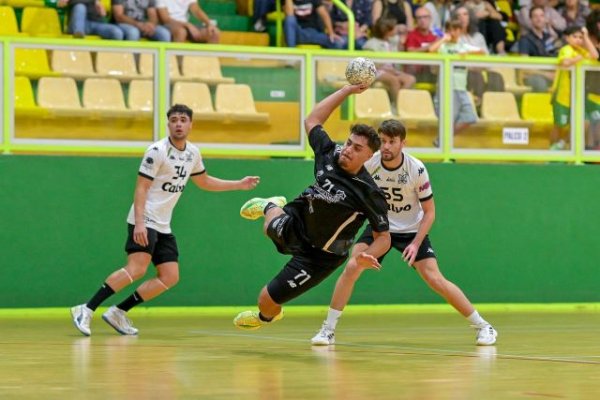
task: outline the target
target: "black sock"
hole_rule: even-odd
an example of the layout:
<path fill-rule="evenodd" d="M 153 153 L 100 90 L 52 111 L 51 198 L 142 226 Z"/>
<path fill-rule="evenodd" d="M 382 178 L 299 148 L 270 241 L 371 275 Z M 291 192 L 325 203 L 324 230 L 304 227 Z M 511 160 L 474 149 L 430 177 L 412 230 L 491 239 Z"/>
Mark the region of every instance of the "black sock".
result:
<path fill-rule="evenodd" d="M 135 306 L 140 304 L 144 302 L 144 301 L 137 291 L 134 292 L 134 293 L 117 305 L 117 309 L 118 308 L 126 312 L 128 311 Z"/>
<path fill-rule="evenodd" d="M 109 297 L 116 292 L 105 282 L 101 287 L 91 299 L 87 302 L 86 306 L 91 310 L 95 311 L 99 305 Z"/>
<path fill-rule="evenodd" d="M 260 311 L 259 313 L 259 319 L 265 322 L 271 322 L 273 318 L 268 318 L 264 316 Z M 271 202 L 270 204 L 272 204 Z"/>
<path fill-rule="evenodd" d="M 277 205 L 272 202 L 269 202 L 265 207 L 263 211 L 264 214 L 266 215 L 266 214 L 271 208 L 278 207 Z"/>

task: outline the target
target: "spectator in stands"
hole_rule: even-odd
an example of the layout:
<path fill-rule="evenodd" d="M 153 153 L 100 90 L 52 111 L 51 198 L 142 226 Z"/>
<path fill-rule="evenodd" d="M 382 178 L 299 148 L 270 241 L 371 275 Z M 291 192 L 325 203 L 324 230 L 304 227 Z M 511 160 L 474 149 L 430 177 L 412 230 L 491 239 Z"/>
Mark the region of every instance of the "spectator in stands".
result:
<path fill-rule="evenodd" d="M 551 133 L 551 144 L 550 149 L 555 150 L 560 150 L 566 148 L 566 142 L 564 139 L 567 135 L 566 129 L 570 123 L 571 72 L 567 69 L 585 59 L 592 60 L 597 60 L 599 56 L 598 51 L 590 39 L 588 33 L 587 28 L 578 26 L 569 26 L 564 33 L 564 38 L 567 44 L 560 49 L 558 57 L 559 66 L 562 67 L 557 72 L 553 87 L 553 99 L 554 127 Z M 594 123 L 599 123 L 600 121 L 600 110 L 596 110 L 596 115 L 599 119 L 591 122 Z"/>
<path fill-rule="evenodd" d="M 464 5 L 473 12 L 478 21 L 478 29 L 484 37 L 489 48 L 493 49 L 496 54 L 505 55 L 506 53 L 505 47 L 506 39 L 506 33 L 504 28 L 501 23 L 503 18 L 501 14 L 489 0 L 465 0 Z"/>
<path fill-rule="evenodd" d="M 431 14 L 429 9 L 423 6 L 416 9 L 415 16 L 416 25 L 415 29 L 409 32 L 406 41 L 406 50 L 410 52 L 428 52 L 430 45 L 439 39 L 431 30 Z M 410 65 L 406 67 L 406 71 L 412 75 L 416 76 L 418 82 L 437 83 L 437 75 L 431 66 L 423 65 Z"/>
<path fill-rule="evenodd" d="M 378 64 L 377 71 L 376 81 L 380 82 L 385 86 L 393 106 L 394 110 L 399 89 L 411 88 L 416 81 L 415 77 L 399 70 L 392 64 Z M 367 41 L 363 47 L 364 50 L 370 50 L 378 52 L 395 52 L 396 50 L 393 46 L 390 40 L 396 33 L 396 21 L 392 19 L 381 18 L 374 24 L 372 33 L 373 37 Z"/>
<path fill-rule="evenodd" d="M 521 31 L 521 35 L 525 34 L 532 28 L 531 21 L 529 17 L 529 11 L 534 6 L 542 7 L 545 13 L 547 26 L 545 30 L 557 41 L 566 27 L 566 21 L 558 12 L 558 11 L 548 4 L 548 0 L 532 0 L 531 6 L 521 8 L 517 16 Z"/>
<path fill-rule="evenodd" d="M 342 0 L 346 5 L 353 12 L 355 20 L 355 49 L 362 49 L 368 38 L 368 34 L 372 24 L 372 0 Z M 343 40 L 343 48 L 348 48 L 348 23 L 346 14 L 334 5 L 333 4 L 330 10 L 330 14 L 333 24 L 335 33 L 339 35 Z"/>
<path fill-rule="evenodd" d="M 451 13 L 453 9 L 453 0 L 431 0 L 427 2 L 422 6 L 426 8 L 430 11 L 431 17 L 431 29 L 434 34 L 439 38 L 443 36 L 444 32 L 444 27 L 446 23 L 451 17 Z"/>
<path fill-rule="evenodd" d="M 462 31 L 458 41 L 462 44 L 466 44 L 474 48 L 478 48 L 481 54 L 489 54 L 486 41 L 483 35 L 478 31 L 478 22 L 474 12 L 463 5 L 456 8 L 452 14 L 452 20 L 456 20 L 460 22 Z M 446 32 L 448 32 L 446 26 Z"/>
<path fill-rule="evenodd" d="M 557 49 L 555 48 L 554 41 L 551 35 L 546 31 L 547 25 L 544 9 L 539 6 L 535 6 L 530 9 L 529 15 L 531 22 L 531 30 L 526 34 L 520 37 L 518 44 L 518 51 L 522 56 L 545 57 L 552 57 L 556 56 Z M 526 75 L 523 81 L 529 86 L 531 86 L 534 92 L 547 92 L 554 78 L 554 71 L 532 70 L 523 69 L 523 71 Z"/>
<path fill-rule="evenodd" d="M 590 123 L 586 131 L 586 148 L 600 150 L 600 70 L 596 69 L 594 70 L 588 70 L 585 75 L 586 111 L 586 115 L 589 116 Z M 589 32 L 589 37 L 599 54 L 600 52 L 600 8 L 592 11 L 586 20 L 586 25 Z"/>
<path fill-rule="evenodd" d="M 320 0 L 285 0 L 284 10 L 285 14 L 284 27 L 286 42 L 288 47 L 294 47 L 298 44 L 316 44 L 328 49 L 340 49 L 344 47 L 343 39 L 335 33 L 331 19 L 327 9 Z M 321 26 L 321 22 L 324 27 L 324 32 Z"/>
<path fill-rule="evenodd" d="M 116 25 L 106 22 L 107 13 L 105 8 L 99 0 L 58 0 L 57 5 L 58 8 L 70 7 L 69 16 L 69 24 L 68 31 L 75 37 L 82 38 L 86 35 L 98 35 L 104 39 L 121 40 L 124 38 L 123 31 Z"/>
<path fill-rule="evenodd" d="M 142 37 L 157 41 L 171 42 L 171 35 L 170 30 L 159 24 L 158 14 L 156 8 L 156 4 L 155 0 L 112 0 L 112 10 L 113 18 L 123 32 L 125 40 L 137 41 Z"/>
<path fill-rule="evenodd" d="M 410 2 L 407 0 L 374 0 L 372 11 L 372 21 L 378 21 L 380 18 L 391 19 L 396 22 L 396 32 L 389 40 L 393 48 L 397 48 L 399 51 L 403 51 L 405 48 L 406 37 L 409 31 L 413 29 L 414 23 L 412 10 Z"/>
<path fill-rule="evenodd" d="M 454 67 L 452 79 L 453 81 L 453 104 L 454 136 L 478 120 L 467 90 L 467 76 L 468 72 L 466 67 Z M 486 54 L 485 50 L 480 47 L 474 46 L 460 39 L 464 36 L 464 22 L 457 19 L 453 19 L 447 22 L 444 36 L 429 47 L 429 52 L 437 52 L 443 54 L 458 54 L 462 55 L 475 54 Z M 435 96 L 436 104 L 439 113 L 439 96 Z M 434 142 L 436 146 L 439 144 Z"/>
<path fill-rule="evenodd" d="M 198 43 L 218 43 L 220 32 L 216 25 L 200 7 L 197 0 L 157 0 L 157 8 L 159 17 L 162 23 L 170 30 L 173 42 L 184 42 L 187 40 Z M 197 26 L 189 21 L 189 13 L 198 20 L 203 23 L 202 27 Z"/>
<path fill-rule="evenodd" d="M 583 4 L 578 0 L 566 0 L 563 6 L 559 7 L 558 11 L 566 21 L 566 26 L 568 27 L 573 25 L 582 26 L 586 25 L 586 17 L 590 14 L 590 10 L 589 6 Z"/>
<path fill-rule="evenodd" d="M 252 22 L 254 31 L 259 32 L 265 32 L 267 29 L 267 14 L 271 12 L 276 10 L 276 5 L 275 0 L 254 0 Z"/>

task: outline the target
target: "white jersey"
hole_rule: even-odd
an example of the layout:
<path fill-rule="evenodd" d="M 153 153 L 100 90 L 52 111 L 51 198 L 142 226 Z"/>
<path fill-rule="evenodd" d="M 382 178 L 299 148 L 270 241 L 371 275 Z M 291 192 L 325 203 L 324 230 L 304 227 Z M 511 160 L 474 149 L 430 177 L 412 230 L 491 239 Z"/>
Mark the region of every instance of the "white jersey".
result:
<path fill-rule="evenodd" d="M 196 2 L 198 0 L 157 0 L 156 5 L 157 8 L 167 8 L 170 18 L 177 21 L 186 23 L 188 20 L 188 14 L 190 5 Z"/>
<path fill-rule="evenodd" d="M 384 192 L 388 207 L 388 216 L 391 233 L 414 233 L 418 231 L 423 215 L 423 210 L 420 202 L 430 199 L 433 194 L 427 171 L 423 163 L 409 154 L 403 153 L 403 162 L 399 167 L 393 170 L 389 170 L 384 167 L 381 160 L 381 154 L 378 150 L 365 164 L 365 167 L 371 175 L 376 183 Z"/>
<path fill-rule="evenodd" d="M 198 148 L 187 141 L 185 149 L 181 151 L 172 145 L 168 137 L 149 146 L 144 155 L 138 174 L 153 181 L 147 194 L 144 216 L 146 226 L 162 233 L 171 233 L 170 224 L 173 210 L 190 176 L 199 175 L 206 171 Z M 126 221 L 130 224 L 135 224 L 134 207 L 133 204 Z"/>

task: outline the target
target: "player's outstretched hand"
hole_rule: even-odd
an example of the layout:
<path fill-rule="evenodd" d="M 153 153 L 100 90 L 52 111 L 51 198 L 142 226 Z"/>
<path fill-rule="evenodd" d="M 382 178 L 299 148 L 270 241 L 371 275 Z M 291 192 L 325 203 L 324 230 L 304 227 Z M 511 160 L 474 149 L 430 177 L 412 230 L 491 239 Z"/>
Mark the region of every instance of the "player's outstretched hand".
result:
<path fill-rule="evenodd" d="M 256 176 L 248 176 L 241 179 L 241 189 L 244 190 L 251 190 L 255 188 L 260 182 L 260 177 Z"/>
<path fill-rule="evenodd" d="M 371 255 L 364 252 L 361 252 L 355 257 L 357 265 L 362 269 L 372 269 L 379 270 L 381 269 L 381 265 L 377 259 L 377 258 Z"/>
<path fill-rule="evenodd" d="M 371 86 L 368 84 L 357 84 L 355 85 L 348 85 L 346 86 L 350 89 L 350 93 L 353 94 L 359 94 L 363 92 Z"/>
<path fill-rule="evenodd" d="M 410 266 L 412 266 L 418 252 L 419 246 L 415 243 L 410 243 L 405 249 L 403 252 L 403 260 Z"/>

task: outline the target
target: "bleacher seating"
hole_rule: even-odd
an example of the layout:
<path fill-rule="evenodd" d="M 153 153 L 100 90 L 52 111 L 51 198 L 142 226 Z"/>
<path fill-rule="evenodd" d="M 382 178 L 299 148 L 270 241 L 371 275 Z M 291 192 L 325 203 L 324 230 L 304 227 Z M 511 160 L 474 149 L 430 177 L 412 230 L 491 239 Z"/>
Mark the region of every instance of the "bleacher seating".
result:
<path fill-rule="evenodd" d="M 128 98 L 128 108 L 131 110 L 143 113 L 150 113 L 153 111 L 154 101 L 154 82 L 150 80 L 133 80 L 129 83 Z"/>
<path fill-rule="evenodd" d="M 391 109 L 391 105 L 387 91 L 381 88 L 369 88 L 361 94 L 355 97 L 355 114 L 357 118 L 372 119 L 378 120 L 383 119 L 392 118 L 393 116 Z"/>
<path fill-rule="evenodd" d="M 194 113 L 193 118 L 201 120 L 219 120 L 225 118 L 226 114 L 215 111 L 212 103 L 211 96 L 208 85 L 204 83 L 194 82 L 176 82 L 173 86 L 171 100 L 171 104 L 185 104 L 191 108 Z"/>
<path fill-rule="evenodd" d="M 58 115 L 64 114 L 69 115 L 84 115 L 79 96 L 77 85 L 74 79 L 70 77 L 44 77 L 39 80 L 37 96 L 39 106 L 50 110 L 54 113 Z"/>
<path fill-rule="evenodd" d="M 426 90 L 408 89 L 401 89 L 398 94 L 397 99 L 397 112 L 400 119 L 408 124 L 415 123 L 433 123 L 437 124 L 438 118 L 435 112 L 433 101 L 430 92 Z"/>
<path fill-rule="evenodd" d="M 133 79 L 140 78 L 137 69 L 135 61 L 134 54 L 130 52 L 120 52 L 98 51 L 96 54 L 96 71 L 99 76 L 115 78 L 125 82 Z"/>
<path fill-rule="evenodd" d="M 196 56 L 184 55 L 182 62 L 182 79 L 186 80 L 202 82 L 206 83 L 210 85 L 215 85 L 225 83 L 234 83 L 236 79 L 228 77 L 223 77 L 220 64 L 218 57 L 202 56 Z"/>
<path fill-rule="evenodd" d="M 64 76 L 69 76 L 78 79 L 84 79 L 97 76 L 96 72 L 94 71 L 91 52 L 87 51 L 61 50 L 53 50 L 51 58 L 52 70 Z"/>
<path fill-rule="evenodd" d="M 15 88 L 14 102 L 15 112 L 18 114 L 29 113 L 38 109 L 35 101 L 32 86 L 30 80 L 26 77 L 20 76 L 15 78 L 14 85 L 15 85 L 14 90 Z"/>
<path fill-rule="evenodd" d="M 489 124 L 514 124 L 518 125 L 529 124 L 529 121 L 524 121 L 519 114 L 515 97 L 513 93 L 509 92 L 485 92 L 482 97 L 481 114 L 481 122 Z"/>
<path fill-rule="evenodd" d="M 0 36 L 27 36 L 27 34 L 19 31 L 16 15 L 12 6 L 0 6 Z"/>
<path fill-rule="evenodd" d="M 42 37 L 63 37 L 59 16 L 56 9 L 52 8 L 34 7 L 24 7 L 21 19 L 21 32 L 26 33 L 31 36 Z"/>
<path fill-rule="evenodd" d="M 551 102 L 551 93 L 524 93 L 521 102 L 521 115 L 524 120 L 531 121 L 536 123 L 553 124 L 553 108 Z"/>
<path fill-rule="evenodd" d="M 264 112 L 257 112 L 250 86 L 245 84 L 219 84 L 216 89 L 215 102 L 216 111 L 224 114 L 233 121 L 239 121 L 265 123 L 269 123 L 269 114 Z"/>
<path fill-rule="evenodd" d="M 118 79 L 110 78 L 89 78 L 84 81 L 83 92 L 83 104 L 84 108 L 90 111 L 94 111 L 97 117 L 110 117 L 127 116 L 130 112 L 125 105 L 121 84 Z"/>
<path fill-rule="evenodd" d="M 59 74 L 51 70 L 49 65 L 47 53 L 46 49 L 26 48 L 15 48 L 15 75 L 20 76 L 25 76 L 31 79 L 38 79 L 45 76 L 57 76 Z"/>

